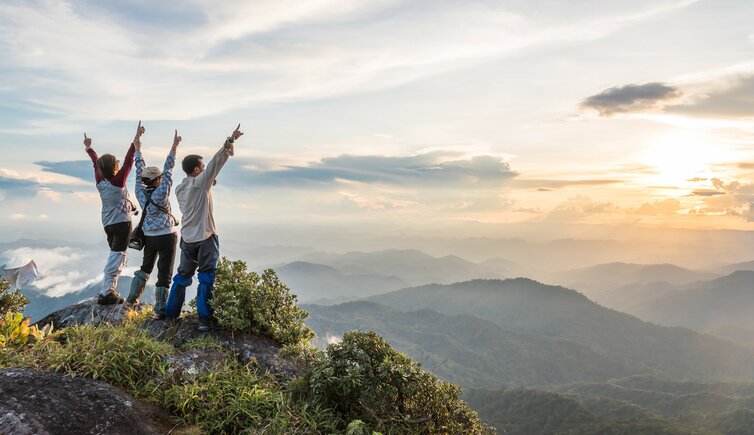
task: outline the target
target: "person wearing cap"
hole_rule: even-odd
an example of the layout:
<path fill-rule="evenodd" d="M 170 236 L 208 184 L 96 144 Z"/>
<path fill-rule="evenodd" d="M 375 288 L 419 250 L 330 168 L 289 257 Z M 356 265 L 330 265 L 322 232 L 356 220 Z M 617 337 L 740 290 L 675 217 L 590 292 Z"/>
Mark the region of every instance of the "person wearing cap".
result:
<path fill-rule="evenodd" d="M 110 250 L 103 272 L 102 286 L 97 298 L 97 303 L 105 305 L 125 302 L 116 289 L 119 277 L 127 259 L 126 251 L 131 230 L 131 214 L 135 212 L 135 206 L 131 200 L 126 186 L 126 182 L 133 163 L 135 147 L 140 145 L 140 137 L 145 131 L 139 120 L 136 134 L 124 158 L 123 165 L 120 167 L 120 162 L 113 154 L 105 154 L 99 157 L 92 146 L 92 139 L 84 133 L 84 142 L 85 149 L 93 163 L 96 186 L 102 203 L 101 217 Z"/>
<path fill-rule="evenodd" d="M 178 234 L 177 228 L 178 222 L 172 214 L 169 198 L 173 181 L 172 176 L 176 155 L 176 151 L 181 139 L 175 130 L 173 144 L 161 171 L 158 167 L 146 167 L 141 151 L 141 143 L 136 146 L 135 156 L 136 170 L 135 192 L 144 216 L 142 227 L 144 234 L 144 250 L 141 268 L 135 272 L 127 300 L 128 305 L 137 303 L 142 293 L 157 261 L 158 277 L 155 290 L 155 319 L 164 320 L 167 297 L 173 271 Z"/>
<path fill-rule="evenodd" d="M 181 258 L 177 273 L 173 278 L 173 283 L 169 296 L 166 310 L 168 319 L 174 319 L 179 316 L 184 302 L 186 287 L 191 285 L 194 274 L 198 270 L 198 284 L 196 300 L 196 307 L 199 318 L 199 331 L 208 331 L 212 320 L 212 308 L 210 304 L 219 254 L 219 241 L 214 223 L 211 189 L 219 172 L 234 152 L 234 142 L 243 135 L 239 125 L 205 167 L 202 156 L 196 155 L 187 155 L 182 162 L 182 168 L 187 175 L 175 189 L 178 203 L 182 213 L 181 244 Z"/>

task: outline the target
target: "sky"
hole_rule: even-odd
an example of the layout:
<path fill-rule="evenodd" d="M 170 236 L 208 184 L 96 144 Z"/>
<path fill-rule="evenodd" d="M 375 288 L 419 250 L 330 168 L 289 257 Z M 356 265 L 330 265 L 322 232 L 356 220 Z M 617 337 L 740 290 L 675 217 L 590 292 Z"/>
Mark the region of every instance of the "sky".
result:
<path fill-rule="evenodd" d="M 242 236 L 247 228 L 276 224 L 324 226 L 357 229 L 407 227 L 438 235 L 454 224 L 514 225 L 518 228 L 564 228 L 569 225 L 605 225 L 624 227 L 751 230 L 754 226 L 754 28 L 754 2 L 725 0 L 497 1 L 392 0 L 226 1 L 149 2 L 145 1 L 1 1 L 0 5 L 0 199 L 6 212 L 0 215 L 0 240 L 45 237 L 101 242 L 100 204 L 82 142 L 86 132 L 98 152 L 124 155 L 140 119 L 146 128 L 143 149 L 148 165 L 162 166 L 176 128 L 183 139 L 178 154 L 212 155 L 239 122 L 245 133 L 214 187 L 215 215 L 222 236 Z M 176 167 L 176 184 L 184 177 Z"/>

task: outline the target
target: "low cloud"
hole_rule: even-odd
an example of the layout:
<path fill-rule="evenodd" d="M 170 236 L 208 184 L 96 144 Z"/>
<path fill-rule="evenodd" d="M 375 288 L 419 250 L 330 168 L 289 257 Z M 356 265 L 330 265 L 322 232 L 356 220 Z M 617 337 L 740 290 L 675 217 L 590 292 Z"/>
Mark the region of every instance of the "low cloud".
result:
<path fill-rule="evenodd" d="M 631 84 L 623 86 L 609 88 L 599 93 L 586 98 L 581 104 L 582 108 L 596 110 L 602 116 L 610 116 L 615 114 L 659 109 L 669 102 L 678 98 L 682 95 L 680 90 L 672 86 L 656 82 L 644 84 Z"/>
<path fill-rule="evenodd" d="M 579 221 L 590 216 L 599 214 L 612 213 L 618 210 L 617 206 L 611 202 L 596 202 L 586 196 L 578 195 L 568 199 L 551 210 L 547 217 L 547 220 L 560 222 L 575 221 Z"/>
<path fill-rule="evenodd" d="M 323 158 L 318 162 L 313 162 L 303 166 L 286 166 L 281 169 L 267 170 L 249 168 L 233 171 L 231 176 L 223 178 L 231 182 L 252 185 L 293 186 L 298 187 L 309 185 L 335 184 L 342 181 L 370 184 L 383 184 L 405 186 L 445 188 L 451 186 L 458 189 L 478 187 L 496 187 L 515 177 L 517 173 L 500 157 L 487 155 L 464 158 L 459 154 L 439 151 L 409 156 L 345 155 Z"/>
<path fill-rule="evenodd" d="M 724 195 L 725 193 L 720 191 L 708 189 L 698 189 L 693 191 L 691 195 L 696 196 L 708 197 L 713 196 L 720 195 Z"/>
<path fill-rule="evenodd" d="M 644 217 L 655 216 L 667 216 L 679 213 L 684 208 L 678 198 L 668 198 L 644 203 L 637 208 L 621 207 L 611 202 L 597 202 L 586 196 L 578 195 L 567 200 L 555 207 L 548 215 L 547 220 L 561 222 L 586 222 L 593 218 L 603 220 L 610 216 L 613 221 L 635 221 Z"/>
<path fill-rule="evenodd" d="M 681 210 L 682 207 L 679 199 L 670 198 L 662 200 L 658 200 L 650 203 L 643 203 L 635 212 L 639 214 L 650 215 L 667 215 L 674 214 Z"/>
<path fill-rule="evenodd" d="M 704 207 L 696 212 L 716 214 L 723 214 L 740 216 L 744 216 L 750 221 L 754 221 L 754 183 L 747 183 L 736 180 L 728 181 L 727 182 L 719 178 L 712 178 L 708 180 L 710 187 L 702 189 L 697 189 L 692 192 L 690 196 L 701 197 Z"/>
<path fill-rule="evenodd" d="M 573 186 L 597 186 L 615 184 L 623 182 L 623 180 L 615 179 L 584 179 L 576 180 L 554 179 L 517 179 L 511 182 L 511 187 L 524 188 L 528 188 L 535 189 L 539 191 L 550 191 L 557 189 Z"/>
<path fill-rule="evenodd" d="M 713 84 L 708 85 L 712 89 L 694 96 L 692 100 L 684 104 L 668 106 L 666 112 L 699 117 L 716 118 L 754 118 L 754 74 L 750 73 L 725 77 L 715 80 Z"/>
<path fill-rule="evenodd" d="M 49 296 L 61 296 L 67 293 L 80 290 L 87 286 L 100 280 L 101 277 L 97 269 L 102 261 L 98 261 L 97 256 L 91 254 L 84 250 L 71 247 L 41 248 L 24 247 L 20 247 L 4 251 L 0 255 L 0 265 L 4 265 L 9 268 L 20 266 L 34 260 L 39 269 L 39 276 L 32 286 Z"/>
<path fill-rule="evenodd" d="M 15 197 L 26 198 L 35 196 L 41 186 L 38 182 L 32 180 L 0 176 L 0 191 L 2 191 L 6 197 Z"/>
<path fill-rule="evenodd" d="M 93 180 L 93 168 L 91 160 L 77 160 L 75 161 L 62 161 L 58 162 L 46 161 L 38 161 L 33 163 L 41 167 L 41 171 L 69 176 L 87 181 Z"/>

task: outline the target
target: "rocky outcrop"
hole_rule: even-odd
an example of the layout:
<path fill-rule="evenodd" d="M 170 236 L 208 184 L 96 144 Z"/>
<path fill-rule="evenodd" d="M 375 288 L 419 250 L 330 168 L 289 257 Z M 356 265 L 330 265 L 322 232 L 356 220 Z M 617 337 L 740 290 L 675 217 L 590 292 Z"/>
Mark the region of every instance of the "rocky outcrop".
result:
<path fill-rule="evenodd" d="M 198 332 L 198 320 L 191 316 L 183 316 L 180 320 L 172 321 L 147 320 L 142 327 L 153 337 L 170 343 L 178 349 L 190 341 L 198 338 L 211 337 L 217 340 L 225 352 L 236 357 L 242 363 L 253 363 L 259 366 L 260 370 L 270 372 L 285 379 L 302 375 L 303 369 L 291 361 L 280 356 L 281 345 L 274 341 L 265 337 L 231 331 L 216 327 L 207 332 Z M 50 314 L 36 323 L 40 327 L 51 324 L 57 329 L 78 325 L 98 325 L 103 323 L 120 324 L 129 311 L 122 304 L 110 305 L 97 305 L 95 298 L 65 308 Z M 176 368 L 176 370 L 199 371 L 207 370 L 217 363 L 218 351 L 194 351 L 177 355 L 175 361 L 185 365 Z M 142 304 L 134 307 L 137 311 L 143 309 L 149 305 Z"/>
<path fill-rule="evenodd" d="M 98 305 L 95 298 L 91 298 L 76 304 L 71 305 L 49 314 L 35 323 L 40 327 L 52 324 L 56 330 L 76 325 L 99 325 L 104 323 L 113 324 L 120 324 L 123 320 L 128 311 L 123 304 L 103 305 Z M 138 305 L 133 308 L 138 310 L 143 308 L 147 305 Z"/>
<path fill-rule="evenodd" d="M 154 434 L 167 433 L 173 426 L 169 417 L 156 407 L 136 399 L 108 384 L 90 379 L 69 377 L 59 374 L 27 369 L 0 369 L 0 434 L 110 434 L 117 435 Z"/>
<path fill-rule="evenodd" d="M 253 363 L 258 365 L 261 370 L 273 373 L 284 378 L 291 378 L 303 374 L 303 369 L 289 360 L 279 356 L 281 345 L 271 339 L 250 334 L 231 331 L 216 327 L 207 332 L 198 332 L 198 320 L 193 317 L 188 317 L 174 323 L 151 320 L 146 322 L 143 326 L 152 336 L 169 342 L 178 349 L 191 340 L 206 337 L 211 337 L 218 341 L 224 350 L 233 355 L 242 363 Z"/>

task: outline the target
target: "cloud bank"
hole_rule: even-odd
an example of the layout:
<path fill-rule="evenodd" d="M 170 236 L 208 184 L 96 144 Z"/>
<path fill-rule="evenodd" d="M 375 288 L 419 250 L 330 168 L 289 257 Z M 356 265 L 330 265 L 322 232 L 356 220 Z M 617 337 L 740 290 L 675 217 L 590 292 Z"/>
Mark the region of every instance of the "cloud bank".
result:
<path fill-rule="evenodd" d="M 313 187 L 345 181 L 349 182 L 433 188 L 443 188 L 452 187 L 460 189 L 477 187 L 481 188 L 499 186 L 517 175 L 507 162 L 498 156 L 484 155 L 465 158 L 458 153 L 438 151 L 408 156 L 354 155 L 341 155 L 333 157 L 326 157 L 317 162 L 312 162 L 304 166 L 286 166 L 280 169 L 264 170 L 249 168 L 233 171 L 231 179 L 235 182 L 250 186 L 256 185 L 305 187 L 308 183 Z"/>

